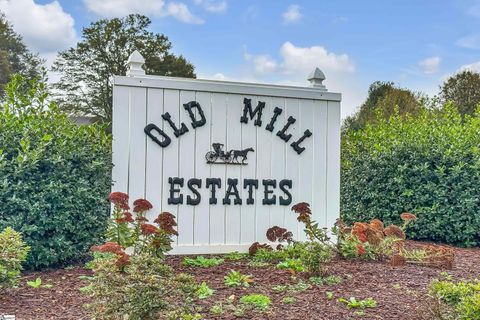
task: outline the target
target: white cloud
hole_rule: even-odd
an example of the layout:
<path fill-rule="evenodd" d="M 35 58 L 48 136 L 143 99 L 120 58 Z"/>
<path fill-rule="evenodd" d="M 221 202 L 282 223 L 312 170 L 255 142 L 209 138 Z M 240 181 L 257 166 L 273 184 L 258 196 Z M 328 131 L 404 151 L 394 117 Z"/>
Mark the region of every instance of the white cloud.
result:
<path fill-rule="evenodd" d="M 77 39 L 74 27 L 74 20 L 71 15 L 65 12 L 57 0 L 46 4 L 38 4 L 31 0 L 0 0 L 0 11 L 4 12 L 8 20 L 12 23 L 14 30 L 22 36 L 26 44 L 33 52 L 38 52 L 50 62 L 53 54 L 60 50 L 63 50 L 75 44 Z"/>
<path fill-rule="evenodd" d="M 300 12 L 300 6 L 296 5 L 290 5 L 287 9 L 282 15 L 283 19 L 283 22 L 286 24 L 294 23 L 299 21 L 301 19 L 302 15 Z"/>
<path fill-rule="evenodd" d="M 167 9 L 168 15 L 172 16 L 179 20 L 180 21 L 185 23 L 196 24 L 203 24 L 204 22 L 205 21 L 195 16 L 191 13 L 186 5 L 182 3 L 172 3 L 174 2 L 167 4 Z"/>
<path fill-rule="evenodd" d="M 355 77 L 355 65 L 347 54 L 337 54 L 329 51 L 322 46 L 298 47 L 290 42 L 285 42 L 279 49 L 279 58 L 276 59 L 269 55 L 265 54 L 256 55 L 249 52 L 245 46 L 243 46 L 243 56 L 248 65 L 242 68 L 242 72 L 237 73 L 232 79 L 239 81 L 258 82 L 265 82 L 285 85 L 308 86 L 307 77 L 311 71 L 318 67 L 326 74 L 327 79 L 324 83 L 331 92 L 343 92 L 342 113 L 343 117 L 352 113 L 364 101 L 368 87 L 363 87 Z"/>
<path fill-rule="evenodd" d="M 456 43 L 459 46 L 464 48 L 473 49 L 480 49 L 480 35 L 469 35 L 459 39 Z"/>
<path fill-rule="evenodd" d="M 298 47 L 287 41 L 280 47 L 280 52 L 283 59 L 282 66 L 283 72 L 287 73 L 294 73 L 300 71 L 312 71 L 316 66 L 326 71 L 353 73 L 355 70 L 355 66 L 347 54 L 337 54 L 327 51 L 323 46 Z"/>
<path fill-rule="evenodd" d="M 479 72 L 480 74 L 480 61 L 478 61 L 470 64 L 462 65 L 457 72 L 467 71 Z"/>
<path fill-rule="evenodd" d="M 194 0 L 194 3 L 201 6 L 206 10 L 213 13 L 218 13 L 225 12 L 228 6 L 226 1 L 225 0 L 221 1 L 205 0 Z"/>
<path fill-rule="evenodd" d="M 171 16 L 185 23 L 198 24 L 202 24 L 204 21 L 191 13 L 188 7 L 184 3 L 176 2 L 171 2 L 166 4 L 164 0 L 101 0 L 83 0 L 87 9 L 98 16 L 108 18 L 119 17 L 134 13 L 157 17 Z"/>
<path fill-rule="evenodd" d="M 432 56 L 434 57 L 430 57 L 423 60 L 418 63 L 421 69 L 424 74 L 433 74 L 438 72 L 441 60 L 441 58 L 437 56 Z"/>

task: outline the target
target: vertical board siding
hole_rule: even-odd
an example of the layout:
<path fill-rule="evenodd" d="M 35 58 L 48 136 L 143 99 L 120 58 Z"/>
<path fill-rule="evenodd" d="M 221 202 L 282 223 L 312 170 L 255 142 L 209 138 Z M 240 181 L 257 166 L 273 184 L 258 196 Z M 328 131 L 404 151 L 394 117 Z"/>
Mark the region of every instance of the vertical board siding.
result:
<path fill-rule="evenodd" d="M 270 160 L 272 152 L 272 133 L 264 129 L 267 123 L 267 116 L 271 114 L 272 97 L 265 97 L 259 96 L 254 100 L 252 100 L 252 108 L 257 106 L 258 101 L 262 101 L 265 102 L 265 107 L 263 113 L 261 126 L 257 127 L 257 146 L 255 150 L 257 163 L 256 168 L 256 179 L 258 179 L 258 190 L 255 204 L 256 208 L 256 213 L 257 241 L 262 242 L 267 242 L 266 233 L 267 229 L 271 227 L 270 220 L 270 215 L 271 205 L 263 205 L 265 187 L 261 181 L 271 179 L 271 165 Z M 249 120 L 249 124 L 250 128 L 254 127 L 254 120 Z"/>
<path fill-rule="evenodd" d="M 113 98 L 112 133 L 113 137 L 112 146 L 112 161 L 114 165 L 112 169 L 112 178 L 113 182 L 112 191 L 116 191 L 128 193 L 128 177 L 129 141 L 130 118 L 129 113 L 129 102 L 130 88 L 126 87 L 114 86 Z"/>
<path fill-rule="evenodd" d="M 217 253 L 235 250 L 245 250 L 254 241 L 267 242 L 265 233 L 268 228 L 275 225 L 282 226 L 293 232 L 295 239 L 306 240 L 302 226 L 296 219 L 296 214 L 291 211 L 291 206 L 299 202 L 309 202 L 315 219 L 323 227 L 332 227 L 339 214 L 340 184 L 340 102 L 287 97 L 278 97 L 170 89 L 120 86 L 114 86 L 113 126 L 113 163 L 112 178 L 114 191 L 128 192 L 132 201 L 137 198 L 147 198 L 155 207 L 147 215 L 151 222 L 160 212 L 169 211 L 177 217 L 179 235 L 175 242 L 174 252 L 185 253 Z M 224 152 L 252 147 L 254 151 L 247 154 L 247 165 L 207 164 L 205 157 L 214 142 L 224 144 Z M 256 116 L 252 120 L 248 114 L 248 123 L 240 123 L 245 98 L 252 99 L 252 108 L 255 109 L 259 101 L 265 102 L 260 126 L 255 125 Z M 162 148 L 144 134 L 143 128 L 150 123 L 154 123 L 172 139 L 168 147 Z M 196 100 L 201 106 L 206 119 L 206 125 L 193 129 L 191 119 L 182 104 Z M 172 205 L 167 203 L 170 193 L 169 177 L 184 177 L 184 185 L 180 188 L 183 195 L 183 205 Z M 235 196 L 230 196 L 231 205 L 223 205 L 229 179 L 238 179 L 237 187 L 242 200 L 242 205 L 234 205 Z M 192 178 L 201 179 L 201 186 L 198 190 L 201 196 L 200 205 L 187 205 L 187 196 L 195 197 L 186 183 Z M 278 184 L 284 179 L 292 180 L 292 205 L 282 206 L 278 203 L 281 196 L 285 196 Z M 276 180 L 275 196 L 276 205 L 263 205 L 265 187 L 262 182 L 269 179 Z M 206 186 L 206 178 L 220 178 L 222 185 L 216 191 L 217 204 L 210 204 L 211 189 Z M 172 128 L 162 117 L 167 111 L 178 128 L 184 123 L 189 130 L 177 139 Z M 244 188 L 244 179 L 258 179 L 258 189 L 253 190 L 254 204 L 247 204 L 248 190 Z M 299 139 L 307 128 L 314 134 L 300 145 L 306 148 L 299 156 L 290 145 Z M 276 135 L 284 126 L 291 115 L 297 120 L 285 133 L 293 135 L 287 143 Z M 283 110 L 275 122 L 273 132 L 264 129 L 272 117 L 276 106 Z M 200 118 L 198 111 L 194 109 L 195 117 Z"/>
<path fill-rule="evenodd" d="M 170 126 L 167 122 L 162 120 L 164 132 L 170 136 L 172 141 L 169 146 L 163 149 L 163 183 L 162 198 L 165 202 L 162 205 L 162 211 L 169 212 L 177 217 L 177 223 L 179 218 L 178 205 L 167 204 L 167 200 L 169 197 L 170 186 L 169 181 L 169 177 L 179 177 L 179 169 L 178 165 L 179 153 L 179 139 L 176 139 Z M 179 120 L 178 116 L 179 112 L 179 90 L 170 90 L 164 89 L 164 97 L 163 101 L 164 113 L 168 112 L 176 121 L 177 126 L 179 126 Z M 177 243 L 178 245 L 178 238 Z"/>
<path fill-rule="evenodd" d="M 339 216 L 340 208 L 340 118 L 341 120 L 340 106 L 340 102 L 334 102 L 328 101 L 327 122 L 328 129 L 327 136 L 328 134 L 327 145 L 327 159 L 326 163 L 327 169 L 327 177 L 326 184 L 327 192 L 326 201 L 327 207 L 326 218 L 326 225 L 333 226 L 336 220 Z"/>
<path fill-rule="evenodd" d="M 130 130 L 130 136 L 129 173 L 129 195 L 131 200 L 133 200 L 145 197 L 145 178 L 146 156 L 146 136 L 143 130 Z M 129 101 L 130 127 L 133 128 L 141 128 L 145 127 L 147 118 L 146 88 L 131 88 Z"/>
<path fill-rule="evenodd" d="M 240 193 L 245 204 L 248 197 L 248 189 L 243 189 L 243 179 L 252 179 L 256 177 L 257 157 L 258 150 L 257 149 L 257 127 L 252 126 L 251 120 L 248 124 L 241 123 L 241 139 L 242 149 L 250 147 L 254 148 L 254 153 L 248 153 L 248 165 L 244 166 L 241 166 L 242 183 Z M 241 244 L 250 244 L 256 241 L 256 205 L 248 205 L 244 204 L 242 208 L 241 225 L 240 224 L 241 236 Z M 239 96 L 243 106 L 243 98 L 252 99 L 252 103 L 255 99 L 254 96 L 244 95 L 246 96 Z M 254 188 L 253 191 L 253 197 L 257 202 L 257 194 L 260 192 Z M 237 118 L 233 121 L 240 122 L 241 113 L 237 113 Z"/>
<path fill-rule="evenodd" d="M 234 196 L 230 196 L 231 205 L 224 205 L 225 211 L 225 244 L 240 244 L 241 222 L 241 209 L 242 205 L 234 204 L 235 198 Z M 224 147 L 226 153 L 231 150 L 241 150 L 242 148 L 241 134 L 242 126 L 238 125 L 226 125 L 226 143 Z M 243 107 L 243 101 L 239 95 L 228 95 L 226 113 L 227 124 L 238 123 L 239 121 L 239 115 L 238 111 Z M 226 166 L 225 192 L 227 189 L 227 181 L 229 178 L 238 180 L 237 188 L 240 194 L 242 185 L 241 176 L 241 165 L 228 165 Z"/>
<path fill-rule="evenodd" d="M 222 186 L 216 191 L 217 203 L 218 204 L 210 206 L 210 244 L 225 244 L 225 218 L 226 210 L 222 203 L 226 180 L 226 166 L 218 164 L 210 165 L 211 175 L 212 178 L 221 178 L 222 182 Z M 227 110 L 226 106 L 227 100 L 227 95 L 220 93 L 212 93 L 212 110 L 210 122 L 211 132 L 211 143 L 221 143 L 227 146 L 226 139 L 227 122 L 226 124 Z M 212 150 L 211 144 L 208 150 Z M 215 107 L 220 105 L 222 108 Z"/>
<path fill-rule="evenodd" d="M 207 123 L 203 126 L 196 129 L 195 142 L 195 152 L 194 156 L 195 162 L 195 177 L 202 180 L 202 185 L 200 192 L 202 199 L 199 205 L 194 207 L 194 245 L 208 245 L 210 242 L 209 236 L 210 222 L 210 214 L 211 216 L 209 201 L 210 195 L 209 191 L 206 187 L 206 178 L 209 178 L 211 173 L 211 165 L 206 163 L 205 155 L 211 148 L 211 104 L 212 94 L 208 92 L 196 92 L 196 100 L 202 107 Z"/>
<path fill-rule="evenodd" d="M 282 128 L 285 122 L 285 99 L 283 98 L 274 97 L 266 113 L 263 128 L 269 123 L 273 114 L 273 110 L 277 107 L 283 109 L 282 113 L 277 118 L 272 132 L 266 130 L 270 135 L 271 142 L 270 165 L 270 177 L 277 180 L 276 198 L 277 204 L 272 208 L 270 208 L 270 226 L 282 226 L 284 225 L 286 210 L 290 207 L 279 206 L 279 197 L 283 195 L 278 185 L 282 179 L 288 178 L 285 173 L 287 144 L 276 135 L 276 132 Z M 266 161 L 268 161 L 267 157 Z"/>
<path fill-rule="evenodd" d="M 291 192 L 293 201 L 293 204 L 301 202 L 303 198 L 299 191 L 299 169 L 300 163 L 299 156 L 290 146 L 294 138 L 299 136 L 299 121 L 300 117 L 299 106 L 299 99 L 287 98 L 285 104 L 285 115 L 284 122 L 274 132 L 279 132 L 287 122 L 287 119 L 291 116 L 297 119 L 295 123 L 290 126 L 286 133 L 292 134 L 292 138 L 286 143 L 286 152 L 285 159 L 286 164 L 285 169 L 285 176 L 292 180 L 292 188 Z M 293 233 L 295 239 L 301 239 L 303 233 L 294 213 L 290 212 L 285 215 L 285 227 Z"/>
<path fill-rule="evenodd" d="M 327 224 L 327 201 L 328 201 L 326 192 L 327 172 L 327 131 L 328 127 L 327 122 L 327 102 L 323 101 L 314 101 L 314 113 L 313 117 L 314 119 L 313 136 L 312 136 L 315 146 L 313 159 L 314 163 L 313 174 L 313 192 L 312 207 L 314 210 L 315 217 L 322 226 L 331 227 L 332 225 Z"/>
<path fill-rule="evenodd" d="M 192 197 L 194 196 L 187 186 L 188 179 L 195 177 L 195 154 L 196 148 L 195 141 L 196 131 L 191 126 L 191 120 L 188 114 L 184 109 L 183 104 L 195 100 L 195 91 L 180 91 L 178 105 L 178 111 L 174 118 L 179 119 L 179 124 L 178 129 L 183 123 L 190 130 L 178 138 L 179 146 L 179 152 L 178 156 L 179 166 L 179 177 L 184 178 L 184 185 L 182 189 L 183 199 L 183 205 L 178 208 L 177 225 L 178 223 L 178 245 L 193 245 L 194 231 L 194 206 L 186 204 L 188 196 Z"/>
<path fill-rule="evenodd" d="M 162 188 L 163 174 L 162 170 L 163 164 L 163 148 L 161 148 L 147 136 L 146 153 L 146 169 L 145 198 L 149 200 L 154 208 L 147 213 L 147 218 L 152 222 L 158 214 L 162 212 L 162 203 L 163 199 L 162 194 Z M 163 89 L 148 89 L 147 94 L 147 124 L 152 123 L 156 124 L 159 128 L 163 128 L 163 122 L 161 116 L 163 113 Z M 140 127 L 137 131 L 142 131 Z"/>

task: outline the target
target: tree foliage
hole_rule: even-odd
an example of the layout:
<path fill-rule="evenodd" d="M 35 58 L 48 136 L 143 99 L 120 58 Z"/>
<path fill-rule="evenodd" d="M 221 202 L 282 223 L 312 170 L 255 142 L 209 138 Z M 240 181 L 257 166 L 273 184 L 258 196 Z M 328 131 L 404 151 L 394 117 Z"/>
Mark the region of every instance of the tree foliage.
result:
<path fill-rule="evenodd" d="M 21 233 L 25 242 L 32 248 L 26 264 L 31 268 L 39 268 L 68 263 L 72 259 L 80 258 L 92 245 L 100 240 L 106 228 L 109 215 L 109 205 L 107 199 L 111 185 L 111 137 L 105 133 L 105 128 L 97 125 L 77 126 L 49 100 L 43 83 L 34 80 L 28 81 L 16 74 L 5 88 L 5 98 L 0 104 L 0 230 L 10 227 Z"/>
<path fill-rule="evenodd" d="M 387 119 L 394 114 L 395 107 L 398 107 L 398 112 L 401 116 L 418 114 L 422 107 L 419 94 L 417 94 L 407 89 L 398 88 L 393 82 L 386 82 L 376 81 L 370 85 L 366 101 L 361 105 L 359 111 L 355 114 L 345 119 L 344 128 L 357 130 L 363 128 L 369 123 L 373 123 L 377 118 L 378 113 L 382 118 Z"/>
<path fill-rule="evenodd" d="M 124 18 L 104 19 L 98 21 L 83 29 L 83 39 L 76 46 L 59 53 L 59 58 L 54 62 L 53 70 L 61 74 L 60 81 L 53 86 L 57 89 L 57 99 L 61 108 L 75 114 L 92 115 L 111 122 L 112 114 L 112 83 L 114 75 L 125 75 L 128 56 L 136 49 L 145 57 L 145 69 L 147 74 L 156 75 L 187 77 L 195 77 L 194 68 L 183 56 L 176 56 L 170 52 L 171 44 L 167 37 L 161 34 L 148 31 L 151 20 L 143 15 L 132 14 Z"/>
<path fill-rule="evenodd" d="M 424 110 L 415 117 L 402 117 L 397 114 L 387 120 L 382 118 L 360 130 L 349 130 L 344 136 L 342 143 L 341 202 L 341 215 L 347 222 L 366 221 L 376 218 L 380 219 L 386 224 L 400 223 L 399 214 L 403 212 L 413 212 L 418 218 L 415 224 L 407 229 L 409 236 L 416 239 L 436 241 L 459 245 L 470 246 L 480 245 L 480 153 L 478 132 L 480 132 L 480 113 L 462 118 L 455 107 L 450 104 L 439 110 Z"/>
<path fill-rule="evenodd" d="M 12 27 L 6 19 L 4 15 L 0 11 L 0 94 L 2 94 L 5 86 L 11 79 L 12 74 L 18 73 L 29 79 L 31 79 L 40 76 L 41 72 L 40 68 L 43 62 L 38 56 L 30 52 L 23 42 L 21 36 L 15 33 Z"/>
<path fill-rule="evenodd" d="M 480 73 L 477 73 L 469 71 L 464 71 L 447 79 L 441 87 L 441 97 L 444 102 L 451 101 L 459 110 L 460 114 L 465 115 L 465 114 L 472 115 L 475 111 L 476 107 L 480 104 Z"/>

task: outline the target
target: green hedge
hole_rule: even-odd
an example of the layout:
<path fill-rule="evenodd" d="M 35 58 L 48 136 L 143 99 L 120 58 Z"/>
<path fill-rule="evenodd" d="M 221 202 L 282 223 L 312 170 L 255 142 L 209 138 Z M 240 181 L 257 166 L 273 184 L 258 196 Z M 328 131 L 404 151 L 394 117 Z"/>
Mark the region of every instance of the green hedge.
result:
<path fill-rule="evenodd" d="M 379 218 L 387 224 L 399 222 L 399 213 L 407 211 L 417 215 L 419 220 L 408 229 L 409 237 L 422 240 L 430 240 L 465 246 L 480 245 L 480 114 L 462 119 L 454 107 L 447 105 L 440 111 L 425 111 L 415 118 L 409 117 L 402 119 L 396 115 L 388 120 L 379 119 L 378 123 L 358 131 L 349 131 L 344 134 L 342 143 L 341 202 L 341 212 L 343 219 L 349 222 Z"/>
<path fill-rule="evenodd" d="M 107 199 L 111 183 L 111 167 L 110 136 L 106 134 L 104 128 L 96 125 L 78 126 L 71 122 L 67 116 L 59 111 L 53 103 L 49 103 L 43 84 L 34 81 L 28 82 L 16 75 L 6 89 L 6 95 L 0 105 L 0 230 L 9 226 L 22 233 L 24 240 L 31 248 L 26 265 L 30 268 L 39 268 L 67 263 L 72 259 L 80 258 L 91 245 L 99 241 L 105 230 L 109 213 L 109 205 Z"/>

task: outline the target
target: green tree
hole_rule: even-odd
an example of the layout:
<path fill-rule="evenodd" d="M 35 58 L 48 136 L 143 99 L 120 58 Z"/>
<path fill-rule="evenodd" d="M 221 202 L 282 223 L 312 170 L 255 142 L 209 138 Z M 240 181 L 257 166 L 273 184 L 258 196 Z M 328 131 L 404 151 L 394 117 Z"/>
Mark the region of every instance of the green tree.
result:
<path fill-rule="evenodd" d="M 344 122 L 344 129 L 352 129 L 357 130 L 365 127 L 367 124 L 375 121 L 377 117 L 377 113 L 379 113 L 381 117 L 387 119 L 395 113 L 395 109 L 398 108 L 398 111 L 401 116 L 405 116 L 406 114 L 415 115 L 419 113 L 419 111 L 423 109 L 420 99 L 420 95 L 409 90 L 397 87 L 393 82 L 386 82 L 376 81 L 370 85 L 366 101 L 361 105 L 359 111 L 352 116 L 346 118 Z"/>
<path fill-rule="evenodd" d="M 480 104 L 480 73 L 468 71 L 464 71 L 447 79 L 441 87 L 441 91 L 440 93 L 441 97 L 444 102 L 451 101 L 458 109 L 461 115 L 473 115 L 478 104 Z"/>
<path fill-rule="evenodd" d="M 104 19 L 98 21 L 83 29 L 83 39 L 76 46 L 59 53 L 58 57 L 53 66 L 53 70 L 62 74 L 59 82 L 54 85 L 57 93 L 57 100 L 61 108 L 73 114 L 90 115 L 98 117 L 104 121 L 110 122 L 112 118 L 112 83 L 114 75 L 125 75 L 128 56 L 136 49 L 145 57 L 145 69 L 148 74 L 157 75 L 187 77 L 195 77 L 194 68 L 183 56 L 176 56 L 169 52 L 171 44 L 167 37 L 162 34 L 150 32 L 147 29 L 151 23 L 150 19 L 144 16 L 135 14 L 124 18 Z"/>
<path fill-rule="evenodd" d="M 37 78 L 42 72 L 41 67 L 43 62 L 37 55 L 30 52 L 23 42 L 21 36 L 15 33 L 12 27 L 6 19 L 4 15 L 0 12 L 0 94 L 3 94 L 5 85 L 10 81 L 12 74 L 18 73 L 29 79 Z"/>

